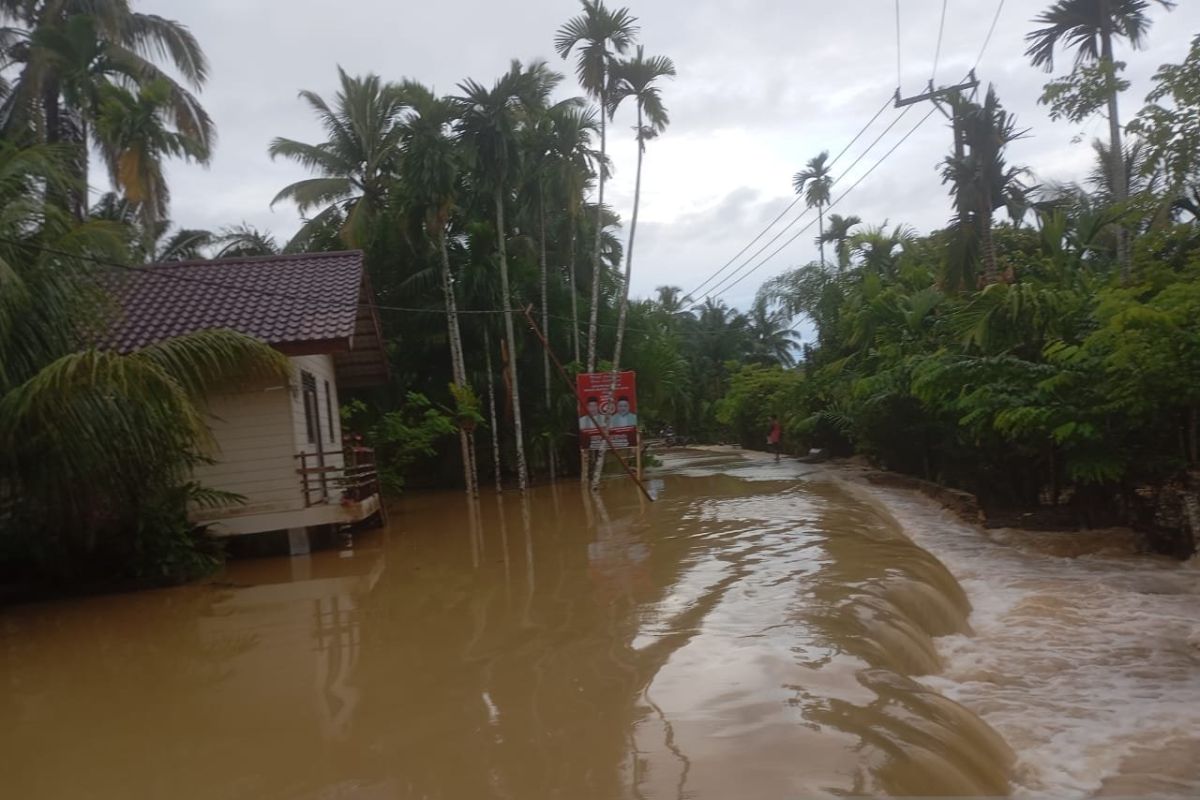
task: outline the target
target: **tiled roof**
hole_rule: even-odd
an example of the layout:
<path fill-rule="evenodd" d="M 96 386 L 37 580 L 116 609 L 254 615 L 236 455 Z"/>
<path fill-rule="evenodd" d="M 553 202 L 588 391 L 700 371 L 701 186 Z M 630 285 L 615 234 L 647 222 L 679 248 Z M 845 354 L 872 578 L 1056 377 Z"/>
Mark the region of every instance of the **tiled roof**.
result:
<path fill-rule="evenodd" d="M 214 328 L 230 328 L 273 345 L 297 347 L 350 339 L 355 329 L 363 285 L 363 257 L 361 251 L 348 251 L 160 264 L 117 273 L 111 283 L 120 311 L 99 344 L 125 353 L 173 336 Z"/>

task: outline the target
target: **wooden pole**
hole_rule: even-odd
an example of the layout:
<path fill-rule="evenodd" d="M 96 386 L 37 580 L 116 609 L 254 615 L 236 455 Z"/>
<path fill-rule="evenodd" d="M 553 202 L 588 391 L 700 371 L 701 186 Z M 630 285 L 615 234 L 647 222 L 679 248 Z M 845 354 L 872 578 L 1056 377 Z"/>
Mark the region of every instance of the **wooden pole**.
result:
<path fill-rule="evenodd" d="M 598 421 L 587 408 L 566 371 L 551 349 L 548 342 L 538 327 L 532 315 L 532 304 L 524 308 L 524 314 L 530 328 L 552 360 L 561 378 L 576 398 L 579 405 L 583 406 L 588 417 L 603 437 L 609 449 L 615 456 L 623 468 L 635 483 L 646 498 L 651 501 L 655 501 L 642 482 L 639 474 L 633 471 L 626 460 L 614 446 L 605 427 L 601 426 Z"/>
<path fill-rule="evenodd" d="M 639 481 L 643 479 L 643 451 L 641 437 L 641 431 L 638 429 L 636 443 L 636 467 L 637 477 Z"/>

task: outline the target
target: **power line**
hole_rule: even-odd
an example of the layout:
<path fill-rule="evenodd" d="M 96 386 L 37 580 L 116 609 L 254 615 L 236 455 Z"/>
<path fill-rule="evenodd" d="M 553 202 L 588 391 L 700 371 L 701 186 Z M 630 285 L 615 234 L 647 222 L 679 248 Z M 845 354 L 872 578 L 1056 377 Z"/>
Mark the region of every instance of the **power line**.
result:
<path fill-rule="evenodd" d="M 829 164 L 829 168 L 834 167 L 845 154 L 861 137 L 866 131 L 892 103 L 892 96 L 888 95 L 882 105 L 868 121 L 842 149 Z"/>
<path fill-rule="evenodd" d="M 693 297 L 713 280 L 722 274 L 786 215 L 794 208 L 801 198 L 798 194 L 784 209 L 780 214 L 776 217 L 758 234 L 736 254 L 698 286 L 690 292 L 686 293 L 683 297 Z M 839 161 L 891 104 L 893 98 L 889 97 L 885 98 L 883 103 L 875 113 L 833 159 L 829 166 L 831 169 Z"/>
<path fill-rule="evenodd" d="M 730 283 L 729 281 L 745 267 L 754 256 L 710 290 L 708 296 L 717 296 L 733 288 L 764 265 L 806 231 L 812 227 L 813 221 L 798 231 L 778 248 L 748 271 L 738 277 Z M 855 188 L 881 164 L 928 119 L 936 110 L 936 105 L 878 161 L 848 189 L 824 210 L 830 210 Z M 1006 0 L 999 0 L 997 8 L 974 65 L 968 76 L 972 74 L 980 62 L 993 36 L 1005 4 Z M 895 1 L 897 60 L 897 83 L 896 98 L 900 98 L 901 60 L 900 47 L 901 43 L 900 34 L 900 0 Z M 942 14 L 934 63 L 934 75 L 938 64 L 943 36 L 947 2 L 943 0 Z M 892 123 L 852 165 L 850 169 L 877 143 L 882 136 L 903 117 L 902 113 Z M 834 183 L 841 179 L 847 173 L 843 173 Z M 799 220 L 798 216 L 792 224 Z"/>
<path fill-rule="evenodd" d="M 736 269 L 708 290 L 709 295 L 720 293 L 725 285 L 732 280 L 768 247 L 776 241 L 789 229 L 803 218 L 812 208 L 807 208 L 760 248 Z M 904 117 L 912 107 L 908 106 L 886 126 L 884 130 L 873 140 L 843 172 L 832 181 L 830 187 L 838 185 Z M 685 296 L 695 297 L 695 292 Z M 810 223 L 804 230 L 812 227 Z M 797 237 L 793 237 L 789 242 Z"/>
<path fill-rule="evenodd" d="M 827 210 L 835 207 L 851 192 L 859 185 L 878 167 L 888 158 L 936 112 L 938 108 L 934 107 L 923 117 L 873 165 L 836 199 L 826 207 Z M 724 288 L 721 293 L 729 291 L 764 265 L 812 226 L 816 221 L 815 219 L 785 242 L 780 247 L 735 281 Z"/>
<path fill-rule="evenodd" d="M 940 58 L 940 53 L 942 45 L 944 29 L 946 17 L 948 0 L 943 0 L 941 10 L 941 14 L 938 32 L 937 43 L 935 49 L 935 53 L 930 81 L 931 85 L 935 82 L 937 70 Z"/>
<path fill-rule="evenodd" d="M 736 254 L 698 286 L 683 296 L 688 297 L 692 296 L 721 274 L 771 229 L 781 219 L 794 208 L 802 197 L 798 195 L 785 207 L 783 211 L 746 245 Z"/>
<path fill-rule="evenodd" d="M 897 74 L 896 95 L 899 96 L 900 90 L 902 84 L 901 53 L 900 16 L 900 0 L 895 0 L 895 25 L 896 47 L 896 58 Z"/>
<path fill-rule="evenodd" d="M 986 36 L 974 64 L 972 70 L 977 68 L 990 42 L 995 31 L 1006 0 L 999 0 L 997 8 Z"/>

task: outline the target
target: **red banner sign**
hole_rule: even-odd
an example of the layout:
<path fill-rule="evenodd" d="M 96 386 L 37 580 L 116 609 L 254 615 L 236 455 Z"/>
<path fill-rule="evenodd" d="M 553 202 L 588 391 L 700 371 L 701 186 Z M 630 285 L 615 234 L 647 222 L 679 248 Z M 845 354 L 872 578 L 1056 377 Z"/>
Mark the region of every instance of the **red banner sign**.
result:
<path fill-rule="evenodd" d="M 631 448 L 637 446 L 637 415 L 636 374 L 632 371 L 617 372 L 615 383 L 613 372 L 578 374 L 576 387 L 581 449 L 602 450 L 608 448 L 600 429 L 606 429 L 614 448 Z"/>

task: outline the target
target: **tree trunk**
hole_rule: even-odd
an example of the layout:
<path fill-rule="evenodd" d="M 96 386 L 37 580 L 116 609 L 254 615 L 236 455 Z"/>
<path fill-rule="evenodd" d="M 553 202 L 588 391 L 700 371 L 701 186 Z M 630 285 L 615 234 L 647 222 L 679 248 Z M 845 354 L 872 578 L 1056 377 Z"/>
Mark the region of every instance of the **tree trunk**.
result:
<path fill-rule="evenodd" d="M 1200 410 L 1195 405 L 1189 409 L 1188 418 L 1188 453 L 1189 465 L 1194 469 L 1200 466 L 1200 418 Z"/>
<path fill-rule="evenodd" d="M 77 220 L 82 221 L 88 217 L 89 169 L 89 159 L 90 153 L 88 139 L 88 127 L 86 117 L 81 114 L 79 121 L 79 136 L 78 169 L 82 180 L 75 191 L 74 206 L 73 211 Z"/>
<path fill-rule="evenodd" d="M 484 334 L 485 356 L 485 367 L 487 374 L 488 396 L 495 483 L 497 494 L 501 494 L 503 490 L 499 438 L 499 427 L 496 409 L 495 392 L 495 381 L 491 351 L 490 335 L 485 327 Z"/>
<path fill-rule="evenodd" d="M 986 285 L 991 285 L 999 282 L 1000 278 L 992 228 L 992 213 L 987 207 L 986 199 L 980 208 L 978 220 L 980 241 L 980 254 L 984 269 L 984 280 Z"/>
<path fill-rule="evenodd" d="M 640 202 L 640 187 L 643 161 L 644 145 L 641 134 L 642 124 L 642 108 L 639 102 L 637 113 L 637 142 L 638 150 L 635 183 L 635 193 L 631 219 L 629 239 L 625 259 L 624 281 L 619 312 L 613 360 L 613 372 L 614 378 L 619 369 L 628 310 L 633 255 Z"/>
<path fill-rule="evenodd" d="M 642 107 L 639 101 L 637 108 L 637 146 L 638 150 L 635 183 L 635 193 L 630 228 L 629 240 L 625 257 L 624 279 L 618 317 L 612 367 L 612 386 L 615 390 L 619 371 L 628 309 L 633 255 L 640 201 L 640 188 L 644 150 L 644 144 L 641 133 L 642 127 Z M 598 489 L 604 468 L 605 452 L 601 451 L 597 458 L 597 464 L 592 484 L 592 489 Z"/>
<path fill-rule="evenodd" d="M 578 310 L 578 298 L 576 268 L 576 246 L 578 221 L 574 214 L 569 214 L 568 219 L 570 227 L 569 238 L 569 276 L 571 296 L 572 330 L 574 361 L 578 364 L 582 363 L 580 344 L 580 332 Z"/>
<path fill-rule="evenodd" d="M 605 182 L 607 93 L 601 90 L 600 97 L 600 139 L 601 139 L 595 238 L 593 250 L 593 266 L 590 316 L 589 323 L 587 357 L 587 372 L 594 372 L 596 367 L 596 355 L 599 302 L 600 298 L 601 250 L 603 225 L 603 206 Z"/>
<path fill-rule="evenodd" d="M 497 184 L 494 197 L 497 227 L 497 239 L 500 265 L 502 301 L 504 305 L 505 334 L 508 347 L 511 371 L 511 395 L 516 443 L 518 489 L 523 493 L 527 490 L 527 466 L 524 446 L 522 416 L 520 403 L 519 380 L 512 305 L 506 250 L 503 193 L 501 186 Z"/>
<path fill-rule="evenodd" d="M 819 235 L 818 241 L 819 247 L 819 256 L 822 268 L 826 269 L 825 246 L 823 220 L 823 212 L 824 204 L 819 202 L 818 207 Z"/>
<path fill-rule="evenodd" d="M 1110 142 L 1110 167 L 1114 200 L 1119 203 L 1128 199 L 1128 185 L 1125 166 L 1118 106 L 1117 85 L 1114 73 L 1111 78 L 1107 101 Z M 1102 63 L 1106 63 L 1113 69 L 1112 30 L 1112 13 L 1109 0 L 1100 0 L 1101 8 L 1101 27 Z M 1127 232 L 1122 224 L 1118 223 L 1115 226 L 1117 256 L 1121 271 L 1122 285 L 1128 285 L 1131 280 L 1131 259 Z"/>
<path fill-rule="evenodd" d="M 441 260 L 443 289 L 446 307 L 449 343 L 452 363 L 452 376 L 455 386 L 461 390 L 467 386 L 465 363 L 455 297 L 444 227 L 438 235 Z M 466 428 L 459 426 L 459 433 L 463 464 L 465 489 L 470 497 L 478 496 L 477 475 L 475 471 L 470 436 Z"/>
<path fill-rule="evenodd" d="M 545 211 L 544 202 L 544 187 L 539 183 L 538 191 L 539 217 L 539 253 L 540 263 L 542 331 L 548 342 L 550 335 L 548 308 L 548 275 L 546 249 Z M 550 435 L 547 441 L 548 447 L 548 467 L 551 481 L 555 480 L 557 471 L 556 458 L 556 438 L 553 425 L 552 393 L 549 348 L 543 347 L 544 398 L 548 424 L 550 425 Z"/>

